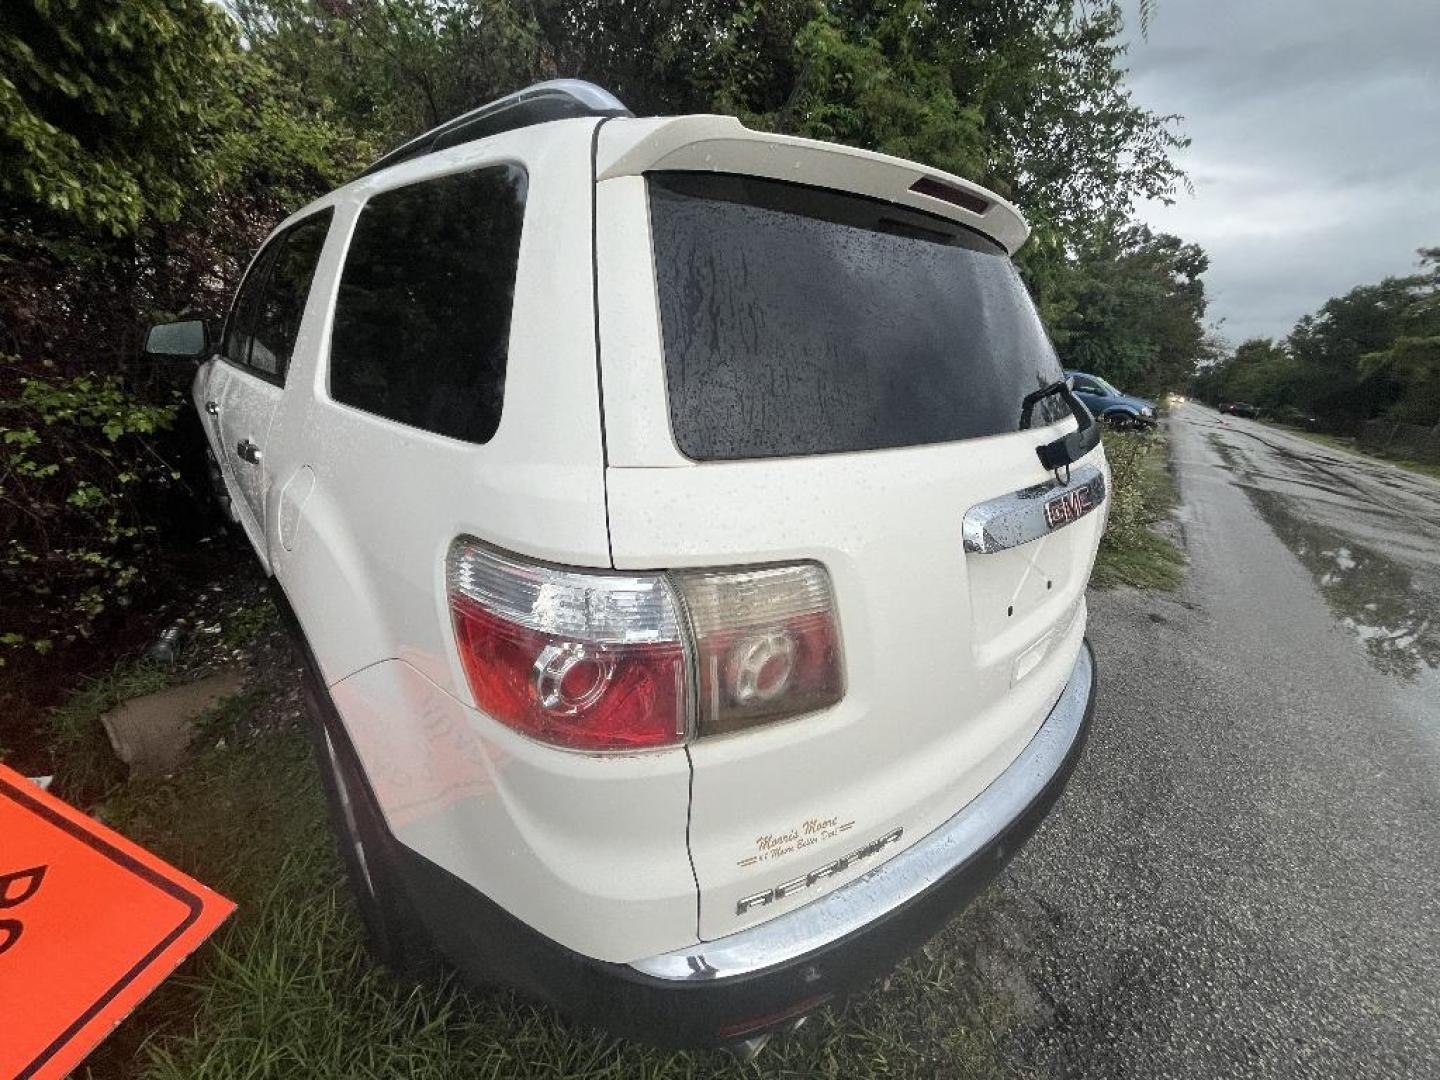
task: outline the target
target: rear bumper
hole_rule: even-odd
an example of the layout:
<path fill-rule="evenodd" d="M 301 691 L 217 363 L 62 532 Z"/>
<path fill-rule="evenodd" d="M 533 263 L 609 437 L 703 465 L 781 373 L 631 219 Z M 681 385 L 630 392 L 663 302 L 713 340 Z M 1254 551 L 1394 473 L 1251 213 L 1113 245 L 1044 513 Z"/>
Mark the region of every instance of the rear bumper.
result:
<path fill-rule="evenodd" d="M 405 848 L 401 869 L 409 898 L 442 952 L 473 979 L 516 986 L 571 1016 L 644 1041 L 666 1045 L 695 1046 L 727 1042 L 747 1036 L 864 985 L 929 939 L 988 883 L 1023 844 L 1061 794 L 1081 752 L 1093 714 L 1096 682 L 1093 654 L 1084 642 L 1069 681 L 1036 735 L 1004 773 L 947 823 L 872 871 L 812 903 L 736 934 L 629 964 L 606 963 L 579 955 L 535 932 L 441 868 Z"/>

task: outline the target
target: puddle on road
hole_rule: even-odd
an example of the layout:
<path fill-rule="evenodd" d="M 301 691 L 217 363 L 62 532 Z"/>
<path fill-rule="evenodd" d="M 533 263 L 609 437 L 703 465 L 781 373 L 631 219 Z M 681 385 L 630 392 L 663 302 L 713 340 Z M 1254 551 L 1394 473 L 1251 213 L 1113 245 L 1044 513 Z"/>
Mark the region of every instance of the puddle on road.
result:
<path fill-rule="evenodd" d="M 1276 534 L 1313 576 L 1321 593 L 1340 622 L 1363 642 L 1369 659 L 1380 671 L 1412 681 L 1426 670 L 1440 669 L 1440 599 L 1414 589 L 1411 571 L 1375 551 L 1356 544 L 1341 533 L 1299 515 L 1284 496 L 1241 483 L 1241 487 Z"/>
<path fill-rule="evenodd" d="M 1303 514 L 1290 499 L 1255 483 L 1261 478 L 1244 452 L 1211 431 L 1206 439 L 1278 538 L 1295 554 L 1310 573 L 1335 617 L 1363 643 L 1369 660 L 1378 670 L 1409 682 L 1440 670 L 1440 596 L 1416 590 L 1410 569 Z M 1305 483 L 1294 479 L 1274 477 L 1280 483 Z"/>

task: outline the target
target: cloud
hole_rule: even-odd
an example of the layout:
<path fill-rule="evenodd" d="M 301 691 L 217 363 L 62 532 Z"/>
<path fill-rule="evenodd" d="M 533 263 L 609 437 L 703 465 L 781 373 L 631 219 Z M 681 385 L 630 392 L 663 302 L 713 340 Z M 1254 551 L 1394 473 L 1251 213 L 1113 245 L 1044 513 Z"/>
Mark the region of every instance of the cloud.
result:
<path fill-rule="evenodd" d="M 1254 335 L 1283 336 L 1299 317 L 1356 285 L 1414 270 L 1416 247 L 1440 244 L 1440 5 L 1433 0 L 1391 0 L 1383 4 L 1334 3 L 1329 0 L 1217 0 L 1159 4 L 1147 41 L 1133 34 L 1129 59 L 1135 100 L 1161 113 L 1181 113 L 1193 146 L 1180 157 L 1195 189 L 1192 196 L 1181 191 L 1174 205 L 1145 204 L 1139 215 L 1154 227 L 1200 243 L 1210 255 L 1211 314 L 1233 342 Z"/>

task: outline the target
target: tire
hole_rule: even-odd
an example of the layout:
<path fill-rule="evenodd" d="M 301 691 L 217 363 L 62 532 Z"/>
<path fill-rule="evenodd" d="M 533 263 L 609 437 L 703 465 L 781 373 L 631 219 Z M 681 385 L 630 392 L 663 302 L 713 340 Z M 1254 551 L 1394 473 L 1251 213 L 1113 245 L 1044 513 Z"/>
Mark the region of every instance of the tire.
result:
<path fill-rule="evenodd" d="M 381 964 L 406 981 L 419 980 L 435 973 L 436 955 L 416 916 L 396 873 L 396 842 L 391 834 L 322 682 L 315 673 L 307 648 L 302 694 L 310 720 L 312 743 L 326 796 L 332 828 L 351 891 L 361 916 L 369 952 Z"/>
<path fill-rule="evenodd" d="M 1120 410 L 1115 410 L 1105 414 L 1102 418 L 1110 428 L 1118 431 L 1133 430 L 1141 426 L 1134 415 Z"/>

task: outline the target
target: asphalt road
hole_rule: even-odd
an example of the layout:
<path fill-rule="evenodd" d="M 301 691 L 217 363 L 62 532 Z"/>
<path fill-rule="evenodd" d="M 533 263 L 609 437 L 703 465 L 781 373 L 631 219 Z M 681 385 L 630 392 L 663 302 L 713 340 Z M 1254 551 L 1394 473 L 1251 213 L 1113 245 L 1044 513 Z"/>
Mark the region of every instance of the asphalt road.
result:
<path fill-rule="evenodd" d="M 1440 1077 L 1440 483 L 1190 404 L 1171 419 L 1190 571 L 1178 597 L 1123 591 L 1093 594 L 1090 627 L 1104 681 L 1088 752 L 1057 812 L 1002 878 L 992 943 L 977 958 L 983 974 L 1011 990 L 1022 1020 L 1002 1049 L 1024 1075 L 1111 1077 Z"/>

